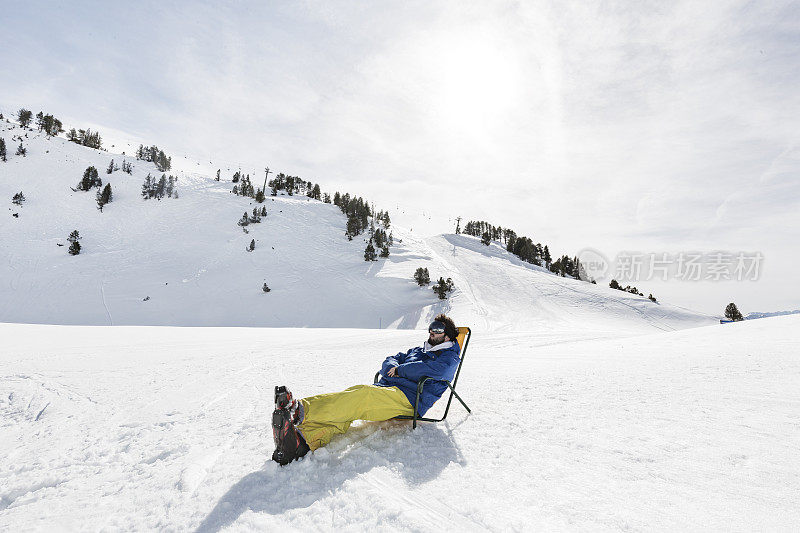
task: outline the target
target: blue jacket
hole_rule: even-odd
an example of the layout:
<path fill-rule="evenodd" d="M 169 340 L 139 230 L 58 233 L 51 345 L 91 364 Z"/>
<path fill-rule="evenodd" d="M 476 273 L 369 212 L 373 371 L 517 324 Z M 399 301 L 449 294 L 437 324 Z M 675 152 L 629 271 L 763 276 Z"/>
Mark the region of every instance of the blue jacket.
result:
<path fill-rule="evenodd" d="M 411 405 L 415 405 L 418 381 L 423 377 L 433 378 L 425 382 L 420 397 L 420 403 L 418 409 L 419 416 L 423 416 L 448 388 L 446 382 L 441 380 L 452 381 L 460 361 L 460 348 L 457 342 L 453 341 L 450 347 L 438 350 L 436 346 L 426 352 L 423 347 L 416 347 L 404 353 L 400 352 L 394 356 L 387 357 L 381 368 L 381 378 L 377 385 L 389 387 L 396 386 L 406 395 Z M 387 373 L 391 367 L 397 367 L 396 376 L 388 378 Z"/>

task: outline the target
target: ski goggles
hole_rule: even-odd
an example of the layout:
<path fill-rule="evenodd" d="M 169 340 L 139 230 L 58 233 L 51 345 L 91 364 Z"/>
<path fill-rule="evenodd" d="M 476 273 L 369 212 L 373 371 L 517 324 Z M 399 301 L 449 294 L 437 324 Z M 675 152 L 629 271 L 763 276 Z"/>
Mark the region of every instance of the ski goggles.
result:
<path fill-rule="evenodd" d="M 430 324 L 428 329 L 429 333 L 441 334 L 445 332 L 445 324 L 439 321 L 435 321 Z"/>

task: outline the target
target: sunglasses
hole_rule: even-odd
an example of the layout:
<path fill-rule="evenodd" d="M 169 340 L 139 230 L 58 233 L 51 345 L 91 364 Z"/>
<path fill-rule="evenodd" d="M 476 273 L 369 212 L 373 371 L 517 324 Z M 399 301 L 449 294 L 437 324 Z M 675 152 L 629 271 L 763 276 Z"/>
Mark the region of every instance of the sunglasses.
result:
<path fill-rule="evenodd" d="M 444 323 L 437 321 L 433 321 L 429 326 L 428 330 L 430 333 L 441 334 L 445 332 L 445 327 Z"/>

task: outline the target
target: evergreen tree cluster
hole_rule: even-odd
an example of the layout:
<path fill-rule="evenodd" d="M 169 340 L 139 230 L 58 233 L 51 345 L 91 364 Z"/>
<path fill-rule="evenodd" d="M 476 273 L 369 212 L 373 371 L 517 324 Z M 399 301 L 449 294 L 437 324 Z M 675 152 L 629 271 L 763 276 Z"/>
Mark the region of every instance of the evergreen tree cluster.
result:
<path fill-rule="evenodd" d="M 21 206 L 24 201 L 25 203 L 26 199 L 22 191 L 19 191 L 21 192 L 15 194 L 12 198 L 12 203 L 16 205 Z"/>
<path fill-rule="evenodd" d="M 623 287 L 613 278 L 609 284 L 610 288 L 618 290 L 640 296 L 644 297 L 644 294 L 642 293 L 634 286 L 633 287 L 629 285 L 625 287 Z M 655 303 L 658 302 L 651 292 L 647 298 Z"/>
<path fill-rule="evenodd" d="M 238 170 L 233 177 L 233 183 L 237 183 L 232 190 L 233 194 L 234 194 L 251 198 L 255 198 L 256 192 L 248 174 L 242 177 L 240 172 Z"/>
<path fill-rule="evenodd" d="M 468 221 L 461 232 L 465 234 L 477 237 L 482 237 L 484 233 L 488 233 L 492 240 L 500 240 L 503 234 L 503 227 L 495 226 L 483 221 Z"/>
<path fill-rule="evenodd" d="M 312 188 L 309 181 L 307 189 L 306 196 L 313 199 L 317 200 L 321 200 L 322 193 L 320 188 L 318 184 L 315 184 Z"/>
<path fill-rule="evenodd" d="M 73 127 L 67 134 L 67 139 L 72 142 L 95 149 L 101 149 L 102 145 L 102 140 L 99 132 L 93 132 L 89 129 L 83 130 L 82 128 L 76 131 Z"/>
<path fill-rule="evenodd" d="M 244 227 L 252 223 L 261 223 L 261 217 L 265 217 L 267 215 L 266 206 L 261 206 L 263 207 L 259 210 L 256 206 L 253 210 L 251 216 L 245 211 L 242 217 L 237 223 L 237 225 Z"/>
<path fill-rule="evenodd" d="M 96 196 L 96 200 L 98 205 L 98 209 L 102 212 L 104 206 L 108 203 L 112 201 L 112 194 L 111 185 L 107 183 L 102 190 L 98 189 Z"/>
<path fill-rule="evenodd" d="M 112 159 L 107 168 L 106 171 L 107 174 L 111 174 L 115 171 L 119 171 L 119 166 L 116 165 L 114 160 Z M 124 162 L 123 165 L 124 167 Z"/>
<path fill-rule="evenodd" d="M 15 155 L 20 155 L 24 157 L 25 157 L 27 153 L 27 150 L 23 145 L 21 141 L 16 151 Z"/>
<path fill-rule="evenodd" d="M 49 136 L 55 136 L 64 131 L 62 127 L 62 122 L 54 117 L 55 116 L 49 114 L 45 115 L 40 111 L 36 116 L 36 123 L 39 131 L 44 131 Z"/>
<path fill-rule="evenodd" d="M 130 175 L 132 174 L 132 170 L 133 168 L 131 163 L 127 161 L 123 160 L 121 167 L 122 171 Z"/>
<path fill-rule="evenodd" d="M 155 145 L 147 147 L 140 145 L 136 152 L 136 159 L 154 163 L 158 171 L 165 172 L 171 169 L 171 157 L 169 157 Z"/>
<path fill-rule="evenodd" d="M 313 185 L 311 181 L 306 181 L 296 176 L 290 176 L 283 173 L 278 173 L 273 179 L 268 181 L 268 185 L 271 189 L 271 196 L 277 196 L 278 191 L 283 190 L 290 196 L 297 194 L 320 200 L 321 196 L 321 192 L 318 185 Z"/>
<path fill-rule="evenodd" d="M 390 217 L 388 211 L 385 212 L 381 210 L 375 215 L 375 219 L 382 225 L 384 229 L 388 230 L 391 224 Z"/>
<path fill-rule="evenodd" d="M 0 137 L 0 161 L 5 162 L 7 161 L 7 157 L 6 144 L 4 139 Z"/>
<path fill-rule="evenodd" d="M 76 229 L 71 232 L 67 240 L 71 243 L 68 249 L 68 253 L 71 255 L 78 255 L 81 250 L 81 246 L 79 241 L 80 237 L 78 230 Z"/>
<path fill-rule="evenodd" d="M 430 284 L 430 275 L 427 267 L 425 268 L 420 267 L 415 270 L 414 276 L 414 280 L 420 287 L 426 285 Z"/>
<path fill-rule="evenodd" d="M 550 271 L 564 277 L 569 276 L 578 279 L 586 278 L 585 271 L 577 256 L 572 258 L 566 255 L 564 255 L 552 263 L 549 268 Z"/>
<path fill-rule="evenodd" d="M 492 240 L 504 242 L 508 252 L 512 253 L 524 261 L 539 266 L 543 266 L 552 272 L 564 277 L 568 276 L 573 278 L 586 280 L 588 277 L 578 258 L 565 255 L 553 261 L 548 245 L 533 242 L 531 238 L 524 236 L 518 236 L 512 229 L 495 226 L 484 221 L 468 221 L 461 230 L 459 216 L 457 231 L 471 236 L 480 237 L 483 244 L 488 246 Z"/>
<path fill-rule="evenodd" d="M 142 195 L 143 199 L 159 199 L 166 197 L 178 199 L 177 178 L 171 175 L 168 178 L 165 173 L 157 180 L 148 173 L 142 186 Z"/>
<path fill-rule="evenodd" d="M 349 193 L 342 195 L 337 191 L 334 196 L 333 201 L 334 205 L 338 206 L 343 213 L 347 216 L 346 233 L 348 240 L 352 240 L 355 236 L 359 235 L 369 227 L 369 218 L 373 213 L 368 203 L 364 201 L 361 197 L 351 197 Z"/>
<path fill-rule="evenodd" d="M 518 237 L 512 231 L 508 236 L 506 250 L 516 255 L 521 259 L 526 262 L 538 265 L 552 270 L 552 259 L 549 249 L 547 245 L 542 246 L 541 243 L 534 243 L 529 237 Z"/>
<path fill-rule="evenodd" d="M 448 277 L 446 280 L 441 276 L 438 281 L 434 285 L 432 289 L 437 295 L 439 299 L 446 299 L 449 293 L 454 290 L 454 284 L 451 278 Z"/>
<path fill-rule="evenodd" d="M 391 233 L 387 235 L 386 231 L 382 228 L 378 228 L 374 230 L 372 239 L 374 240 L 376 247 L 381 248 L 385 246 L 393 246 L 393 237 Z"/>
<path fill-rule="evenodd" d="M 99 178 L 97 169 L 93 166 L 89 166 L 84 172 L 81 181 L 77 185 L 77 190 L 88 191 L 94 187 L 102 187 L 103 184 L 101 179 Z"/>

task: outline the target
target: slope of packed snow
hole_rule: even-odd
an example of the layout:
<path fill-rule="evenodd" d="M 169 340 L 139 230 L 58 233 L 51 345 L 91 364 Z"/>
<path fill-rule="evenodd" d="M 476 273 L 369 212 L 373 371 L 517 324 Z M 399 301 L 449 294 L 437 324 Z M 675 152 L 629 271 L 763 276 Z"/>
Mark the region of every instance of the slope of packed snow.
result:
<path fill-rule="evenodd" d="M 369 382 L 384 356 L 423 341 L 424 332 L 403 330 L 95 327 L 0 324 L 0 530 L 195 530 L 200 531 L 347 530 L 663 530 L 790 531 L 800 526 L 796 496 L 800 491 L 800 464 L 796 456 L 800 437 L 800 364 L 797 335 L 800 319 L 797 315 L 622 338 L 578 341 L 570 334 L 503 332 L 473 335 L 458 387 L 473 414 L 454 404 L 446 423 L 424 424 L 413 432 L 408 422 L 362 423 L 324 449 L 282 469 L 268 459 L 273 448 L 269 425 L 273 384 L 286 383 L 299 397 Z"/>
<path fill-rule="evenodd" d="M 557 334 L 567 331 L 590 338 L 685 328 L 713 323 L 716 319 L 610 289 L 559 277 L 520 260 L 496 244 L 486 248 L 475 238 L 462 235 L 419 237 L 419 232 L 393 225 L 395 244 L 388 259 L 365 263 L 363 235 L 350 242 L 344 237 L 345 217 L 337 207 L 298 196 L 269 198 L 265 203 L 268 213 L 261 224 L 251 224 L 246 234 L 235 222 L 259 203 L 231 194 L 232 183 L 213 180 L 214 164 L 175 160 L 180 199 L 142 200 L 140 192 L 146 174 L 160 176 L 153 164 L 112 153 L 84 147 L 0 121 L 0 133 L 9 147 L 9 161 L 0 164 L 0 199 L 9 206 L 0 218 L 0 322 L 88 325 L 141 325 L 402 328 L 423 327 L 437 312 L 444 311 L 482 331 L 533 331 Z M 96 207 L 95 192 L 72 191 L 89 165 L 96 167 L 102 180 L 112 184 L 113 200 L 101 213 Z M 411 279 L 417 267 L 427 267 L 433 279 L 452 277 L 457 289 L 447 301 L 439 301 L 429 287 L 419 288 Z M 67 254 L 67 235 L 74 229 L 80 230 L 82 250 L 78 257 Z M 111 160 L 133 162 L 133 175 L 104 172 Z M 14 156 L 11 135 L 23 135 L 28 157 Z M 22 190 L 28 200 L 20 207 L 10 204 L 12 195 Z M 132 153 L 136 147 L 117 143 L 108 149 Z M 260 289 L 265 282 L 272 290 L 266 294 Z M 255 251 L 245 251 L 254 238 Z"/>

